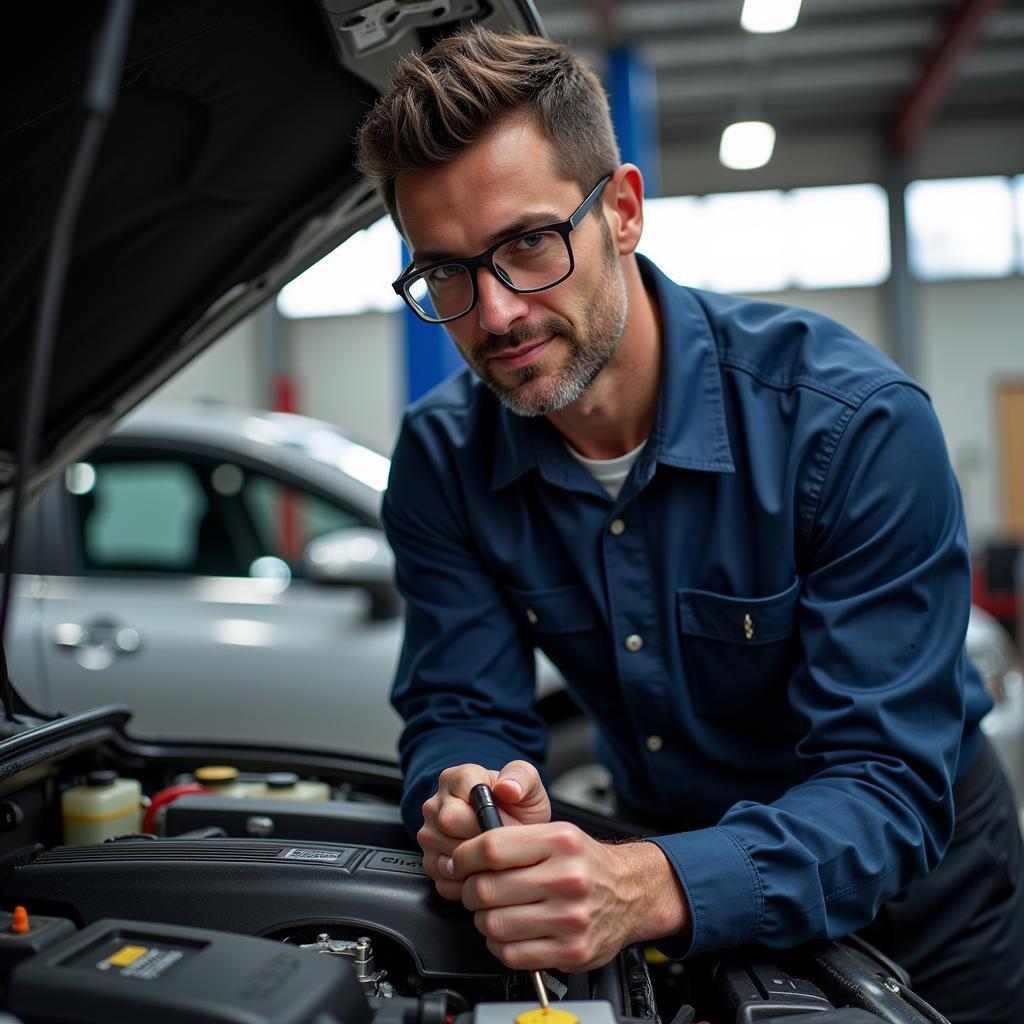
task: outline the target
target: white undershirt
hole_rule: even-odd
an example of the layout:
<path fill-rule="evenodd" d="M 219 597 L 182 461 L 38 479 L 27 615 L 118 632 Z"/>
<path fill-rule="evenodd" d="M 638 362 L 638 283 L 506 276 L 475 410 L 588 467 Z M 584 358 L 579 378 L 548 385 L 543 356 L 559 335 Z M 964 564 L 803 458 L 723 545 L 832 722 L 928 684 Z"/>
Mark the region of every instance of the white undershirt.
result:
<path fill-rule="evenodd" d="M 612 459 L 592 459 L 584 457 L 565 441 L 566 449 L 584 468 L 588 470 L 614 501 L 617 497 L 632 467 L 646 444 L 646 438 L 639 446 L 623 455 Z"/>

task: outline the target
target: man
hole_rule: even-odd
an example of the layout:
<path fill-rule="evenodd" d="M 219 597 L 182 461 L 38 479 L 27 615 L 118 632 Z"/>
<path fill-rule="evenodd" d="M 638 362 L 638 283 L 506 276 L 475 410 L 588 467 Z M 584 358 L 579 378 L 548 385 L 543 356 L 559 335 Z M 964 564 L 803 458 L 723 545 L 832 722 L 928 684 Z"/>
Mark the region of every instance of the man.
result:
<path fill-rule="evenodd" d="M 377 183 L 413 257 L 395 287 L 419 316 L 444 325 L 469 367 L 409 410 L 395 454 L 383 513 L 408 605 L 406 639 L 392 700 L 407 722 L 400 746 L 407 787 L 402 810 L 440 895 L 466 904 L 495 954 L 511 968 L 591 969 L 632 941 L 656 941 L 680 955 L 754 942 L 784 946 L 861 929 L 907 963 L 925 997 L 974 1021 L 1022 1019 L 1020 848 L 1011 796 L 977 724 L 991 705 L 962 651 L 969 606 L 969 574 L 959 496 L 927 397 L 894 365 L 842 327 L 813 313 L 680 288 L 635 254 L 644 215 L 640 172 L 619 160 L 604 95 L 593 73 L 566 50 L 543 40 L 471 31 L 405 62 L 359 134 L 361 167 Z M 546 651 L 593 720 L 623 808 L 658 831 L 650 841 L 605 846 L 551 815 L 542 777 L 544 729 L 533 708 L 533 647 Z M 479 834 L 468 791 L 487 781 L 510 828 Z M 951 842 L 952 867 L 933 873 Z"/>

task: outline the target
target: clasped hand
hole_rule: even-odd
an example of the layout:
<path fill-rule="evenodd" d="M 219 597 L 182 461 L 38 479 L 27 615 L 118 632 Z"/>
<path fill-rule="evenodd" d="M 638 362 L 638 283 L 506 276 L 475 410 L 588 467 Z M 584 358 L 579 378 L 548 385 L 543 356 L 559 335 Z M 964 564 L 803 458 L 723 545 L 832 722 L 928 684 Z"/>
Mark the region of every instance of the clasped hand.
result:
<path fill-rule="evenodd" d="M 460 901 L 474 913 L 475 926 L 485 936 L 489 950 L 511 969 L 555 968 L 568 972 L 589 970 L 609 962 L 625 944 L 674 934 L 688 927 L 689 915 L 680 884 L 659 846 L 645 842 L 610 845 L 598 842 L 572 824 L 550 821 L 550 802 L 536 769 L 526 761 L 512 761 L 497 773 L 472 764 L 448 768 L 440 775 L 438 791 L 423 804 L 424 824 L 416 837 L 424 852 L 424 867 L 442 897 Z M 468 795 L 479 783 L 490 785 L 506 828 L 481 833 Z"/>

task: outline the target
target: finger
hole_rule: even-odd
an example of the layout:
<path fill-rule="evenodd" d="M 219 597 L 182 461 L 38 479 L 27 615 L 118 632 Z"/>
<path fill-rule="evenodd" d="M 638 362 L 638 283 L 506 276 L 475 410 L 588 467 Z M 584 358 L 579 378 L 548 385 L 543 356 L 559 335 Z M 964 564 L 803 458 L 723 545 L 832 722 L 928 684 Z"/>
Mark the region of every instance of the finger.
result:
<path fill-rule="evenodd" d="M 462 900 L 467 909 L 474 911 L 539 903 L 551 899 L 551 889 L 542 872 L 533 867 L 474 873 L 463 880 Z M 445 872 L 446 877 L 452 877 Z"/>
<path fill-rule="evenodd" d="M 597 968 L 610 960 L 611 956 L 597 955 L 583 943 L 567 945 L 563 942 L 543 938 L 503 943 L 489 938 L 486 943 L 488 949 L 508 968 L 514 970 L 549 970 L 553 968 L 570 974 Z"/>
<path fill-rule="evenodd" d="M 426 856 L 439 856 L 443 854 L 446 858 L 451 856 L 458 847 L 464 840 L 446 836 L 435 830 L 430 830 L 428 835 L 424 835 L 428 830 L 424 828 L 417 835 L 417 839 Z"/>
<path fill-rule="evenodd" d="M 452 853 L 452 877 L 460 879 L 485 871 L 500 871 L 537 864 L 548 856 L 550 851 L 544 832 L 550 826 L 544 825 L 524 825 L 519 828 L 495 829 L 466 840 Z"/>
<path fill-rule="evenodd" d="M 456 796 L 448 796 L 443 801 L 437 812 L 436 819 L 436 826 L 439 833 L 449 841 L 454 839 L 457 843 L 476 836 L 481 832 L 475 811 L 466 801 Z"/>
<path fill-rule="evenodd" d="M 476 911 L 474 915 L 474 925 L 486 938 L 503 943 L 546 938 L 551 937 L 551 931 L 542 903 L 537 903 L 524 906 L 496 908 Z"/>
<path fill-rule="evenodd" d="M 493 786 L 495 799 L 515 821 L 525 823 L 538 823 L 550 820 L 550 801 L 537 770 L 531 763 L 521 760 L 511 762 L 502 768 Z"/>
<path fill-rule="evenodd" d="M 457 902 L 461 900 L 463 885 L 461 882 L 440 879 L 442 880 L 435 880 L 435 887 L 439 895 L 445 899 L 450 901 Z"/>
<path fill-rule="evenodd" d="M 442 797 L 447 794 L 457 797 L 468 803 L 470 792 L 474 786 L 482 783 L 493 786 L 497 776 L 495 772 L 488 770 L 477 764 L 463 764 L 445 769 L 441 772 L 438 782 L 438 792 Z"/>

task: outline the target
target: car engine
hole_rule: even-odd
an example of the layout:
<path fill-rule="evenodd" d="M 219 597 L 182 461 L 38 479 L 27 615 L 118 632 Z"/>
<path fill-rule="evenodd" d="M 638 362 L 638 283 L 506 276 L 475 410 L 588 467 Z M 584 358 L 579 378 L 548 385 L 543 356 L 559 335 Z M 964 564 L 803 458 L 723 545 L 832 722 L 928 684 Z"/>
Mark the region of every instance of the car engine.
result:
<path fill-rule="evenodd" d="M 917 1024 L 944 1019 L 914 996 L 899 969 L 853 939 L 785 952 L 753 948 L 675 963 L 653 948 L 629 947 L 602 969 L 573 975 L 542 972 L 553 1016 L 544 1018 L 526 973 L 509 970 L 489 953 L 467 910 L 438 896 L 398 818 L 399 775 L 393 765 L 296 752 L 142 743 L 125 736 L 126 709 L 108 707 L 50 722 L 0 741 L 0 1007 L 25 1024 L 106 1021 L 292 1022 L 308 1024 L 611 1024 L 634 1022 L 736 1024 L 805 1015 L 809 1024 Z M 88 815 L 69 799 L 125 781 L 140 803 L 127 814 Z M 597 816 L 565 806 L 558 813 L 600 837 L 615 830 Z M 101 830 L 81 842 L 82 825 Z"/>

